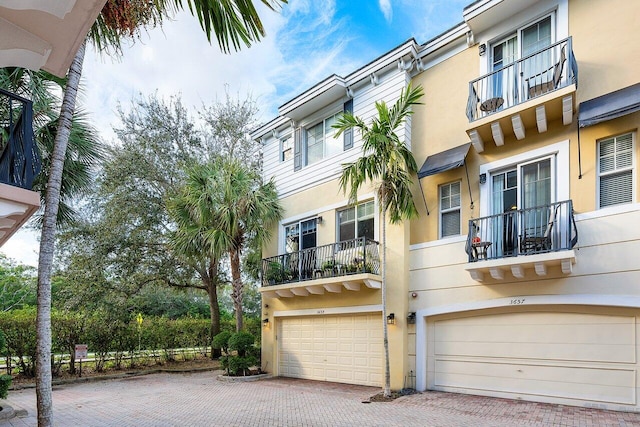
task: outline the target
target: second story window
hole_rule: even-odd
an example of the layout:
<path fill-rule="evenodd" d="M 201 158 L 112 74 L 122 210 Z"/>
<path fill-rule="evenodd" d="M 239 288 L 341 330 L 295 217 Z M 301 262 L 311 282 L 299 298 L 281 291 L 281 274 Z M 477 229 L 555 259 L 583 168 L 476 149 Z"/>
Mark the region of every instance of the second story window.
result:
<path fill-rule="evenodd" d="M 280 161 L 282 162 L 287 161 L 293 158 L 293 138 L 290 136 L 281 140 Z"/>
<path fill-rule="evenodd" d="M 305 142 L 306 162 L 307 166 L 325 158 L 342 152 L 343 148 L 343 142 L 341 138 L 334 138 L 336 131 L 332 126 L 337 122 L 339 112 L 327 118 L 315 125 L 306 129 L 305 134 Z"/>
<path fill-rule="evenodd" d="M 460 208 L 461 204 L 460 181 L 440 186 L 440 237 L 444 237 L 458 235 L 460 234 L 460 227 L 461 215 Z"/>
<path fill-rule="evenodd" d="M 338 240 L 341 241 L 351 240 L 357 238 L 363 237 L 374 240 L 374 219 L 375 205 L 373 200 L 367 202 L 361 203 L 356 206 L 342 210 L 338 212 Z"/>
<path fill-rule="evenodd" d="M 599 208 L 615 205 L 630 203 L 633 201 L 633 174 L 634 158 L 633 153 L 634 149 L 633 134 L 628 132 L 627 134 L 605 139 L 598 142 L 598 192 Z"/>

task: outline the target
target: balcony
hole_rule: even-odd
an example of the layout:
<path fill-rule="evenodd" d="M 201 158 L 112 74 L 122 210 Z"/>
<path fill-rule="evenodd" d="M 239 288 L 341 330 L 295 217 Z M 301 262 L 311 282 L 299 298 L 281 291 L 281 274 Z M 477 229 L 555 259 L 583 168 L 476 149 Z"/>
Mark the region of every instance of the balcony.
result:
<path fill-rule="evenodd" d="M 492 141 L 498 146 L 503 146 L 506 136 L 513 135 L 521 141 L 531 129 L 536 129 L 538 133 L 546 132 L 549 122 L 561 119 L 564 126 L 572 123 L 576 105 L 575 93 L 577 88 L 578 72 L 576 60 L 572 48 L 572 39 L 570 37 L 470 82 L 466 116 L 470 122 L 467 132 L 476 150 L 482 153 L 486 141 Z"/>
<path fill-rule="evenodd" d="M 31 101 L 22 98 L 4 90 L 0 89 L 0 237 L 0 247 L 28 220 L 39 207 L 39 193 L 31 191 L 34 179 L 40 170 L 40 157 L 34 140 L 32 124 L 33 114 Z"/>
<path fill-rule="evenodd" d="M 351 291 L 360 291 L 362 287 L 376 289 L 381 288 L 380 265 L 378 247 L 378 242 L 363 238 L 349 240 L 262 259 L 262 283 L 261 294 L 268 297 L 285 297 L 321 295 L 326 292 L 339 293 L 344 289 Z"/>
<path fill-rule="evenodd" d="M 573 213 L 572 200 L 547 205 L 513 211 L 475 219 L 469 221 L 469 232 L 465 249 L 468 255 L 469 264 L 465 268 L 474 280 L 481 282 L 487 277 L 486 272 L 495 280 L 505 280 L 508 271 L 516 279 L 524 278 L 527 270 L 532 268 L 537 276 L 546 276 L 549 267 L 559 267 L 564 275 L 572 273 L 572 266 L 575 262 L 575 253 L 572 248 L 577 244 L 578 236 Z"/>

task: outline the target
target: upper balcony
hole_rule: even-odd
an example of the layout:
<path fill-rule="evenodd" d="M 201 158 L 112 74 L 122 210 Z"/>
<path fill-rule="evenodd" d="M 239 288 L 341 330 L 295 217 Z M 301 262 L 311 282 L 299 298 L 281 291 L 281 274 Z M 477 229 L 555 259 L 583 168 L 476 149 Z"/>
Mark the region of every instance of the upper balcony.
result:
<path fill-rule="evenodd" d="M 380 268 L 378 249 L 378 242 L 363 238 L 359 238 L 326 245 L 315 247 L 262 259 L 262 295 L 270 297 L 287 297 L 317 295 L 322 295 L 326 292 L 339 293 L 344 289 L 351 291 L 360 291 L 363 285 L 367 288 L 380 289 L 381 285 Z"/>
<path fill-rule="evenodd" d="M 524 139 L 527 132 L 535 127 L 539 133 L 545 132 L 550 121 L 561 119 L 565 126 L 572 122 L 576 106 L 575 94 L 577 86 L 578 74 L 577 65 L 572 48 L 572 39 L 569 37 L 470 82 L 467 109 L 467 116 L 470 123 L 467 132 L 476 150 L 481 153 L 484 149 L 484 143 L 492 140 L 498 146 L 504 145 L 505 135 L 513 134 L 519 140 Z"/>
<path fill-rule="evenodd" d="M 525 269 L 533 268 L 537 276 L 545 276 L 549 267 L 559 266 L 563 274 L 571 274 L 575 256 L 573 248 L 577 242 L 578 236 L 573 211 L 572 200 L 524 209 L 515 210 L 480 218 L 469 220 L 469 232 L 465 249 L 468 255 L 469 263 L 465 268 L 476 281 L 484 282 L 486 272 L 495 280 L 505 280 L 505 273 L 509 272 L 517 279 L 525 278 Z"/>
<path fill-rule="evenodd" d="M 33 118 L 32 104 L 29 100 L 22 98 L 4 90 L 0 89 L 0 233 L 0 247 L 28 220 L 39 207 L 39 193 L 31 191 L 34 179 L 40 170 L 40 158 L 37 147 L 34 141 L 32 122 Z"/>

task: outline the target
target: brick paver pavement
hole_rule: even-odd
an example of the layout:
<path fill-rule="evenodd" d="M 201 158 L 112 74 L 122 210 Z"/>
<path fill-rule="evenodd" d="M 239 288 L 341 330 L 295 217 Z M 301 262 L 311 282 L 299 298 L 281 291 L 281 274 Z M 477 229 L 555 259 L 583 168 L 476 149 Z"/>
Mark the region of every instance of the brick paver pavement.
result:
<path fill-rule="evenodd" d="M 247 383 L 224 383 L 216 380 L 217 373 L 211 372 L 173 374 L 166 373 L 96 382 L 72 384 L 54 387 L 54 421 L 57 426 L 321 426 L 557 426 L 640 426 L 640 414 L 617 412 L 462 395 L 450 393 L 430 392 L 406 396 L 387 403 L 362 403 L 380 390 L 376 388 L 280 378 Z M 10 391 L 8 402 L 16 409 L 25 409 L 28 415 L 0 423 L 0 427 L 17 426 L 36 426 L 35 389 Z"/>

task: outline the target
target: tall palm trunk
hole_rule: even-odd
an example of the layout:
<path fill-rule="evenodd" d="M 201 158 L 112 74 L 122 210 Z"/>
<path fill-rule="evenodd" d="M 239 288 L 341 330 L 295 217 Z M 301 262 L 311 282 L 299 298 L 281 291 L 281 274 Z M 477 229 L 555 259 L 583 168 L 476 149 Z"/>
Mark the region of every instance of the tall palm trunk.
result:
<path fill-rule="evenodd" d="M 385 357 L 385 383 L 383 393 L 385 397 L 391 397 L 390 382 L 390 361 L 388 335 L 386 291 L 386 209 L 381 210 L 382 234 L 381 242 L 382 258 L 382 262 L 381 266 L 382 272 L 382 283 L 381 288 L 383 331 L 383 342 Z M 387 206 L 384 200 L 382 200 L 383 206 Z"/>
<path fill-rule="evenodd" d="M 83 43 L 76 54 L 68 72 L 68 79 L 65 89 L 54 146 L 51 158 L 49 180 L 47 186 L 39 255 L 36 326 L 37 330 L 36 359 L 36 386 L 38 421 L 38 427 L 53 426 L 52 378 L 51 363 L 51 276 L 55 244 L 56 225 L 65 155 L 70 134 L 72 121 L 81 74 L 85 51 L 85 43 Z"/>
<path fill-rule="evenodd" d="M 208 270 L 208 274 L 203 280 L 207 289 L 208 299 L 209 297 L 211 327 L 210 332 L 211 343 L 216 335 L 220 333 L 220 314 L 217 291 L 218 264 L 217 260 L 212 260 Z M 211 354 L 212 359 L 220 356 L 221 354 L 219 349 L 214 349 L 212 343 Z"/>
<path fill-rule="evenodd" d="M 233 300 L 236 320 L 236 331 L 239 332 L 243 329 L 243 312 L 242 308 L 243 294 L 243 287 L 240 269 L 240 254 L 238 250 L 232 248 L 229 252 L 232 281 L 232 293 L 231 295 Z"/>

